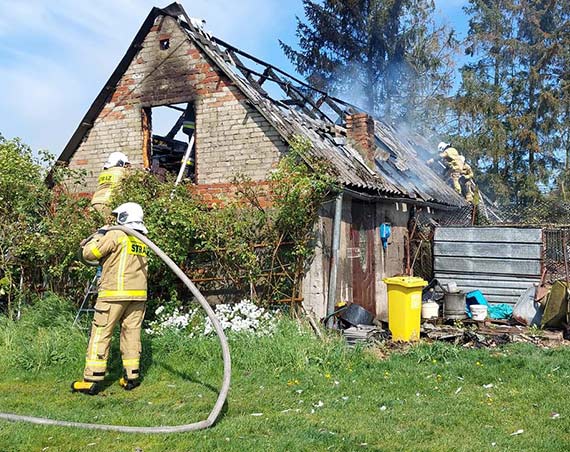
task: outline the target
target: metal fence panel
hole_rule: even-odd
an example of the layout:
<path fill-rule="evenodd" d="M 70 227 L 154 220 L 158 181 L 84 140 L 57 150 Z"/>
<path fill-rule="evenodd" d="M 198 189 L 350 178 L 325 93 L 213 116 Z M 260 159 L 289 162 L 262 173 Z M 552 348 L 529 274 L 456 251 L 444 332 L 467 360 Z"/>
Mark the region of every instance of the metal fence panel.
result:
<path fill-rule="evenodd" d="M 439 256 L 454 257 L 452 256 L 463 257 L 477 257 L 484 258 L 492 256 L 496 258 L 513 259 L 540 259 L 542 251 L 542 246 L 537 243 L 533 244 L 517 243 L 501 243 L 500 247 L 495 243 L 463 243 L 459 248 L 455 242 L 436 242 L 434 245 L 435 254 Z"/>
<path fill-rule="evenodd" d="M 542 229 L 538 228 L 534 229 L 505 227 L 445 227 L 441 228 L 437 228 L 435 232 L 435 241 L 465 242 L 486 243 L 542 243 Z"/>
<path fill-rule="evenodd" d="M 434 276 L 442 283 L 454 281 L 462 291 L 480 290 L 490 302 L 498 302 L 515 303 L 520 295 L 533 284 L 540 281 L 542 270 L 543 241 L 541 229 L 507 228 L 436 228 L 434 243 Z"/>

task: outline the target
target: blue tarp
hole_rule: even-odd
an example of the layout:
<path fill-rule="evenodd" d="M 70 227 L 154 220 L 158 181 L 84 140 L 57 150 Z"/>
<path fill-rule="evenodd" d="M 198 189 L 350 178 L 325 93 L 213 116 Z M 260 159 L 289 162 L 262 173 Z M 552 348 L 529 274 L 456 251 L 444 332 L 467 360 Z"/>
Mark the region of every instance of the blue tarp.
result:
<path fill-rule="evenodd" d="M 470 305 L 476 304 L 488 306 L 488 316 L 493 319 L 507 319 L 511 317 L 513 312 L 513 308 L 511 305 L 503 303 L 499 304 L 489 304 L 480 290 L 475 290 L 466 294 L 466 312 L 469 318 L 472 318 L 472 314 L 470 309 Z"/>

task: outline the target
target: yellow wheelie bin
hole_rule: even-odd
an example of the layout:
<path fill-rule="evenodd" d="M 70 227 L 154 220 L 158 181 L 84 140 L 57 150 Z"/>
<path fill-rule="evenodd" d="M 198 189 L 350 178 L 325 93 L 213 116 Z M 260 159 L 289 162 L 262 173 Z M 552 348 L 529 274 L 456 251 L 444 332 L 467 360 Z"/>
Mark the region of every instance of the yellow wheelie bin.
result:
<path fill-rule="evenodd" d="M 388 321 L 393 341 L 419 341 L 422 301 L 422 289 L 429 283 L 418 277 L 403 276 L 383 279 L 388 289 Z"/>

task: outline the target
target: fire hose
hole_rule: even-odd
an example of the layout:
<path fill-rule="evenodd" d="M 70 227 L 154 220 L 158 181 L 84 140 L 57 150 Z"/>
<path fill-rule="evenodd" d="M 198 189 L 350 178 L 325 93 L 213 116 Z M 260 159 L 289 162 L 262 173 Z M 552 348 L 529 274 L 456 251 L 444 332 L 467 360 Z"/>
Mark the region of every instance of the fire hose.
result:
<path fill-rule="evenodd" d="M 143 427 L 86 423 L 58 420 L 47 418 L 28 416 L 9 413 L 0 413 L 0 419 L 17 422 L 26 422 L 36 424 L 61 426 L 133 433 L 177 433 L 193 431 L 204 429 L 213 425 L 218 417 L 225 403 L 229 389 L 231 376 L 231 362 L 228 342 L 220 323 L 205 298 L 192 282 L 183 272 L 162 250 L 143 234 L 123 226 L 112 226 L 108 230 L 120 230 L 139 239 L 157 254 L 188 288 L 204 309 L 208 317 L 211 321 L 220 341 L 222 352 L 224 368 L 222 383 L 219 394 L 214 406 L 206 420 L 188 424 L 169 426 Z"/>

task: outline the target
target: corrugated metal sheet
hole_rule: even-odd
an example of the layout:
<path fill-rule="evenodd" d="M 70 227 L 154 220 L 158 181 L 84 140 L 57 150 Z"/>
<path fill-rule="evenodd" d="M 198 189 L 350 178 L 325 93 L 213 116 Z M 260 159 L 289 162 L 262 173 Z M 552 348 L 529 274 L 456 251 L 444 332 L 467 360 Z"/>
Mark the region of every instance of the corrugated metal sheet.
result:
<path fill-rule="evenodd" d="M 543 242 L 541 229 L 497 228 L 436 228 L 434 240 L 434 269 L 435 277 L 442 284 L 454 281 L 464 291 L 481 290 L 489 302 L 498 302 L 515 303 L 520 295 L 529 287 L 540 281 L 542 268 Z"/>
<path fill-rule="evenodd" d="M 411 136 L 397 130 L 384 122 L 375 120 L 375 135 L 380 148 L 388 152 L 390 156 L 388 160 L 376 159 L 377 169 L 382 176 L 392 181 L 396 185 L 407 192 L 410 197 L 416 197 L 425 201 L 436 200 L 444 200 L 451 205 L 465 205 L 465 200 L 432 170 L 418 154 L 415 148 L 424 146 L 412 140 Z"/>

